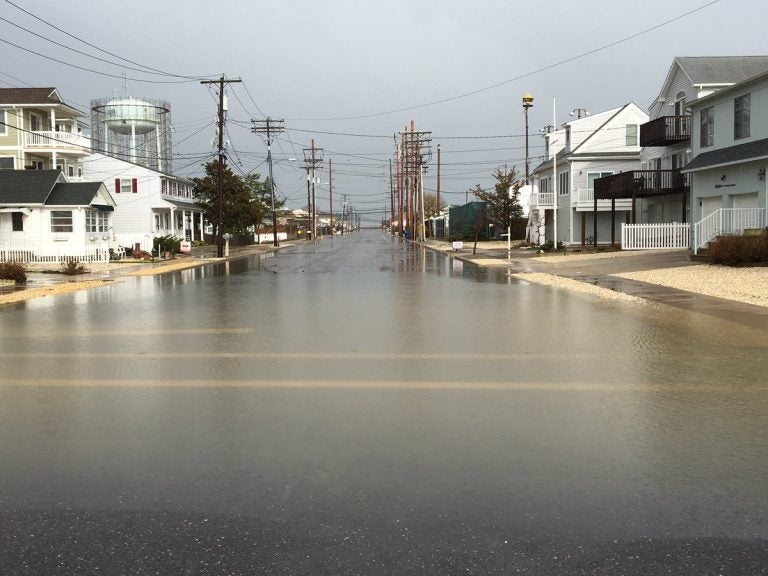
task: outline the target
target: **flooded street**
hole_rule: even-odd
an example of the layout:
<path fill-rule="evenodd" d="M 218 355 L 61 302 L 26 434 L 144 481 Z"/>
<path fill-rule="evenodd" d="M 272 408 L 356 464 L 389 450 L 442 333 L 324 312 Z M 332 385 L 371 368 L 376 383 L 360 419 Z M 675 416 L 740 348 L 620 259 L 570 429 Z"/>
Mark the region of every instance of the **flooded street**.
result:
<path fill-rule="evenodd" d="M 768 574 L 768 330 L 664 305 L 617 303 L 520 282 L 497 270 L 484 270 L 371 230 L 257 256 L 156 277 L 132 277 L 111 287 L 29 302 L 0 309 L 0 573 L 12 574 L 554 574 Z"/>

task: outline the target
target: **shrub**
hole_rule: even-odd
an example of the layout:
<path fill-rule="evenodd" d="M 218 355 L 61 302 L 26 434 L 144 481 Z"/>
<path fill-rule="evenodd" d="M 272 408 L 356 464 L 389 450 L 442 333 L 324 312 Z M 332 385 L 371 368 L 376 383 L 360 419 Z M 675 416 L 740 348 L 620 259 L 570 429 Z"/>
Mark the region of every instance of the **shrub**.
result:
<path fill-rule="evenodd" d="M 747 264 L 768 263 L 768 230 L 754 235 L 744 235 L 720 236 L 710 243 L 706 253 L 714 263 L 732 266 Z"/>
<path fill-rule="evenodd" d="M 173 235 L 157 236 L 153 238 L 153 251 L 160 255 L 161 255 L 165 252 L 178 253 L 180 250 L 180 245 L 181 239 Z"/>
<path fill-rule="evenodd" d="M 85 266 L 75 259 L 69 259 L 62 262 L 61 265 L 61 273 L 68 275 L 76 275 L 88 273 L 89 271 Z"/>
<path fill-rule="evenodd" d="M 0 279 L 7 280 L 12 280 L 17 284 L 22 284 L 26 283 L 27 278 L 24 264 L 13 262 L 0 262 Z"/>

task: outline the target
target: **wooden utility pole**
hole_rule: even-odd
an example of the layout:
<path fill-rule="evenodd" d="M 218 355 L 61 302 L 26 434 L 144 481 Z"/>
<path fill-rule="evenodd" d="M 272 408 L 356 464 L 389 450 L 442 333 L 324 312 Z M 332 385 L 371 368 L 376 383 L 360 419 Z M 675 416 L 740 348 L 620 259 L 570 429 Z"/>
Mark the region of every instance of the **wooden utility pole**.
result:
<path fill-rule="evenodd" d="M 316 171 L 323 161 L 322 155 L 323 149 L 315 147 L 314 139 L 311 140 L 311 148 L 303 148 L 305 158 L 304 159 L 308 175 L 308 193 L 309 210 L 311 221 L 311 231 L 313 240 L 316 239 L 316 196 L 315 192 L 316 176 Z M 311 186 L 309 186 L 310 179 L 311 177 Z M 309 197 L 311 189 L 311 199 Z"/>
<path fill-rule="evenodd" d="M 389 163 L 389 172 L 390 194 L 390 235 L 394 235 L 394 226 L 395 208 L 394 187 L 393 178 L 392 161 L 390 158 Z"/>
<path fill-rule="evenodd" d="M 437 217 L 440 217 L 441 213 L 440 193 L 441 191 L 441 154 L 440 143 L 437 146 L 437 169 L 436 192 L 436 203 Z"/>
<path fill-rule="evenodd" d="M 224 166 L 225 161 L 224 144 L 225 107 L 224 98 L 224 87 L 225 83 L 239 83 L 242 79 L 226 79 L 223 74 L 219 80 L 207 80 L 201 81 L 201 84 L 219 84 L 218 128 L 218 176 L 217 223 L 216 230 L 217 256 L 220 258 L 224 256 L 224 247 L 223 232 L 224 224 L 223 220 Z"/>
<path fill-rule="evenodd" d="M 277 234 L 277 224 L 275 204 L 275 195 L 271 149 L 271 135 L 279 133 L 284 130 L 284 120 L 273 120 L 268 118 L 262 121 L 250 120 L 254 125 L 250 130 L 256 134 L 266 134 L 267 138 L 267 147 L 268 153 L 267 157 L 269 170 L 271 201 L 273 244 L 276 248 L 279 244 Z"/>
<path fill-rule="evenodd" d="M 330 220 L 330 234 L 333 238 L 334 232 L 334 224 L 333 201 L 332 176 L 332 159 L 328 159 L 329 179 L 329 198 Z"/>

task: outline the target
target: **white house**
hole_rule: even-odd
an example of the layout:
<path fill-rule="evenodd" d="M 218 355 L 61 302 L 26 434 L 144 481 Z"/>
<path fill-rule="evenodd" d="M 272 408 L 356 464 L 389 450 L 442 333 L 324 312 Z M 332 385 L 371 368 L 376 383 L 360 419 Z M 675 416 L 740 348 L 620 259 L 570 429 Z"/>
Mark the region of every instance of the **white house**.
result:
<path fill-rule="evenodd" d="M 693 134 L 691 141 L 694 159 L 682 169 L 691 179 L 691 209 L 694 226 L 692 247 L 695 252 L 719 234 L 742 233 L 747 229 L 765 228 L 768 197 L 766 190 L 766 169 L 768 165 L 768 70 L 753 77 L 691 102 Z"/>
<path fill-rule="evenodd" d="M 547 159 L 532 171 L 533 187 L 530 195 L 529 236 L 532 243 L 540 243 L 554 239 L 565 244 L 590 244 L 594 242 L 608 243 L 618 239 L 620 223 L 629 217 L 632 203 L 625 201 L 612 205 L 611 201 L 601 200 L 595 203 L 594 184 L 597 179 L 616 173 L 632 170 L 640 166 L 639 126 L 648 120 L 648 116 L 633 102 L 620 107 L 567 122 L 558 129 L 546 135 Z M 597 227 L 597 238 L 595 238 L 595 223 Z"/>
<path fill-rule="evenodd" d="M 152 237 L 170 235 L 191 241 L 203 239 L 203 210 L 196 206 L 193 195 L 194 181 L 169 174 L 123 160 L 99 154 L 92 154 L 83 160 L 85 180 L 103 182 L 112 193 L 116 206 L 112 224 L 117 242 L 124 246 L 132 246 L 139 243 L 146 252 L 152 249 Z"/>
<path fill-rule="evenodd" d="M 97 182 L 68 183 L 60 170 L 0 170 L 0 260 L 24 262 L 54 262 L 69 258 L 85 261 L 106 261 L 109 257 L 109 250 L 112 246 L 112 219 L 115 203 L 103 183 Z"/>
<path fill-rule="evenodd" d="M 762 72 L 768 70 L 768 56 L 707 56 L 703 57 L 678 57 L 673 60 L 658 95 L 649 107 L 649 121 L 640 126 L 640 142 L 642 149 L 640 169 L 613 175 L 599 180 L 595 185 L 597 197 L 625 203 L 630 198 L 635 206 L 630 222 L 639 226 L 625 226 L 625 248 L 662 248 L 688 246 L 688 224 L 697 217 L 691 209 L 690 178 L 680 169 L 692 159 L 692 135 L 694 127 L 691 122 L 690 103 Z"/>

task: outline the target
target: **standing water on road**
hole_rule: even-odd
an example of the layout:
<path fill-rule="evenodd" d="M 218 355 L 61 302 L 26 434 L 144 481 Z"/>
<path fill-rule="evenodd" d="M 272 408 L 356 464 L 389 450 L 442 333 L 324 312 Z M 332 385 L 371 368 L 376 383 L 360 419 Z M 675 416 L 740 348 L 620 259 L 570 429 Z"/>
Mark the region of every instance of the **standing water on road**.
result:
<path fill-rule="evenodd" d="M 11 574 L 169 573 L 200 574 L 509 574 L 766 574 L 768 537 L 768 330 L 662 305 L 618 303 L 519 282 L 500 270 L 485 270 L 372 230 L 282 249 L 273 255 L 240 259 L 160 276 L 131 278 L 108 288 L 31 301 L 0 310 L 0 460 L 0 572 Z"/>

